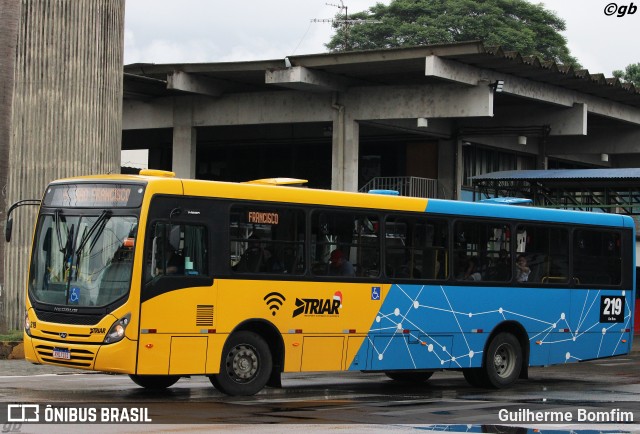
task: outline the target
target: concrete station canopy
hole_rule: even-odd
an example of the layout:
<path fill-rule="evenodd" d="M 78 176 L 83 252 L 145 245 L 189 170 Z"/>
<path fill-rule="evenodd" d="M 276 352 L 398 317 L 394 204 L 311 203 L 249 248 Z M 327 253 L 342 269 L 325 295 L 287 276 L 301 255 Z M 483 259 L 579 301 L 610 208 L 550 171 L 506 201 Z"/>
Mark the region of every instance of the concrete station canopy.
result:
<path fill-rule="evenodd" d="M 484 45 L 481 41 L 391 49 L 290 56 L 281 59 L 241 62 L 170 64 L 131 64 L 124 67 L 123 149 L 149 149 L 149 167 L 174 171 L 181 177 L 235 181 L 283 176 L 309 179 L 309 186 L 355 192 L 373 178 L 416 177 L 436 181 L 440 197 L 458 198 L 469 176 L 487 172 L 484 167 L 462 176 L 464 158 L 477 146 L 516 156 L 520 168 L 550 168 L 549 162 L 568 162 L 580 167 L 640 167 L 640 90 L 629 84 L 597 74 Z M 268 148 L 284 157 L 278 161 L 270 160 Z M 502 81 L 501 93 L 494 87 Z"/>
<path fill-rule="evenodd" d="M 602 74 L 590 74 L 588 70 L 578 70 L 552 62 L 544 62 L 533 56 L 522 57 L 518 52 L 504 51 L 499 47 L 485 47 L 481 40 L 449 44 L 443 44 L 405 48 L 290 56 L 285 59 L 243 62 L 171 64 L 127 64 L 124 69 L 124 97 L 135 99 L 190 93 L 198 93 L 215 96 L 225 92 L 241 92 L 267 90 L 274 90 L 274 84 L 298 90 L 323 91 L 337 91 L 352 86 L 373 86 L 399 84 L 423 84 L 430 81 L 446 78 L 447 64 L 427 65 L 434 74 L 425 74 L 425 58 L 432 56 L 502 73 L 550 84 L 609 99 L 640 108 L 640 90 L 629 83 L 623 83 L 615 78 L 607 78 Z M 268 75 L 265 81 L 265 71 L 275 71 L 296 67 L 309 68 L 314 71 L 322 71 L 328 74 L 311 77 L 300 74 L 299 80 L 290 82 L 287 86 Z M 463 71 L 458 71 L 448 79 L 455 81 L 464 81 Z M 205 81 L 198 84 L 188 79 L 190 73 Z M 469 84 L 477 84 L 477 80 Z"/>

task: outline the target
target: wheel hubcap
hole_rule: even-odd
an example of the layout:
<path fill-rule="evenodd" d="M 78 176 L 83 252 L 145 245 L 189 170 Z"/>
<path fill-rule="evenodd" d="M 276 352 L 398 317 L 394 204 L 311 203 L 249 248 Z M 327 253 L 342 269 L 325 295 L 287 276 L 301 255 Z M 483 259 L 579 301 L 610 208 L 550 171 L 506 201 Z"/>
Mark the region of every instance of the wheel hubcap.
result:
<path fill-rule="evenodd" d="M 513 349 L 510 345 L 504 344 L 498 347 L 494 356 L 494 365 L 497 375 L 504 378 L 510 376 L 513 371 L 515 367 L 515 353 Z"/>
<path fill-rule="evenodd" d="M 237 382 L 248 382 L 253 378 L 258 370 L 259 362 L 256 351 L 253 347 L 246 345 L 238 345 L 230 352 L 227 358 L 227 364 L 230 376 Z"/>

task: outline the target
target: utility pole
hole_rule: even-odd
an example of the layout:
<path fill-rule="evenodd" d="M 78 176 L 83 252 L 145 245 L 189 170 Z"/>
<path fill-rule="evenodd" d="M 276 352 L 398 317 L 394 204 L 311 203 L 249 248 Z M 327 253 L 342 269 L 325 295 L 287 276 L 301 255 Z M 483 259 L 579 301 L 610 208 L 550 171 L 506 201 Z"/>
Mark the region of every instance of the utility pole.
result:
<path fill-rule="evenodd" d="M 364 20 L 360 19 L 350 20 L 348 17 L 348 7 L 344 4 L 343 0 L 340 0 L 340 4 L 324 3 L 328 6 L 336 7 L 340 10 L 339 15 L 343 15 L 344 19 L 312 19 L 311 23 L 325 22 L 342 25 L 342 28 L 344 36 L 344 51 L 348 51 L 350 47 L 349 46 L 349 26 L 357 24 L 378 24 L 382 22 L 378 20 Z"/>

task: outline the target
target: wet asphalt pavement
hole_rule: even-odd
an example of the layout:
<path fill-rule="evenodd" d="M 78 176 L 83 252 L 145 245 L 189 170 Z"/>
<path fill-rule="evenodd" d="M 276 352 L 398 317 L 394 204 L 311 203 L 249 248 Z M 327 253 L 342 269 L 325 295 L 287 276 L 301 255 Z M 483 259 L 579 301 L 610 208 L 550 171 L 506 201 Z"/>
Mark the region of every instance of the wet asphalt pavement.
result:
<path fill-rule="evenodd" d="M 49 366 L 33 365 L 23 360 L 0 360 L 0 367 L 0 421 L 5 422 L 6 403 L 34 403 L 44 407 L 48 404 L 71 407 L 88 406 L 135 407 L 144 409 L 152 423 L 117 425 L 111 431 L 108 425 L 92 425 L 91 432 L 134 432 L 231 430 L 273 432 L 288 430 L 319 432 L 338 429 L 342 432 L 360 432 L 408 430 L 440 430 L 460 432 L 528 432 L 523 426 L 543 432 L 551 430 L 555 432 L 640 432 L 640 343 L 637 338 L 632 355 L 576 364 L 530 369 L 530 378 L 503 390 L 486 390 L 468 386 L 460 372 L 439 372 L 424 384 L 399 384 L 380 374 L 344 373 L 284 374 L 282 389 L 267 388 L 253 397 L 227 397 L 214 389 L 206 377 L 184 378 L 165 392 L 148 392 L 134 385 L 126 375 L 110 375 Z M 530 414 L 562 413 L 573 417 L 572 422 L 550 424 L 527 420 Z M 20 424 L 19 431 L 13 426 L 4 424 L 3 432 L 54 432 L 54 426 Z M 613 417 L 612 421 L 593 420 L 576 423 L 580 414 L 598 419 L 604 416 Z M 70 427 L 82 433 L 82 423 Z"/>

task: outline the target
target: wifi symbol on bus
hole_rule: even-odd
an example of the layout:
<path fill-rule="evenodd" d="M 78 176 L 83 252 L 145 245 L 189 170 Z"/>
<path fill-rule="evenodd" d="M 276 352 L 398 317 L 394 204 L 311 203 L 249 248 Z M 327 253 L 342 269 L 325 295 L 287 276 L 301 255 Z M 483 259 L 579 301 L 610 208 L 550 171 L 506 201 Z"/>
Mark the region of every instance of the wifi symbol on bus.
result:
<path fill-rule="evenodd" d="M 277 312 L 283 304 L 286 299 L 283 295 L 277 292 L 272 292 L 263 297 L 268 307 L 271 311 L 273 316 L 275 316 Z"/>

